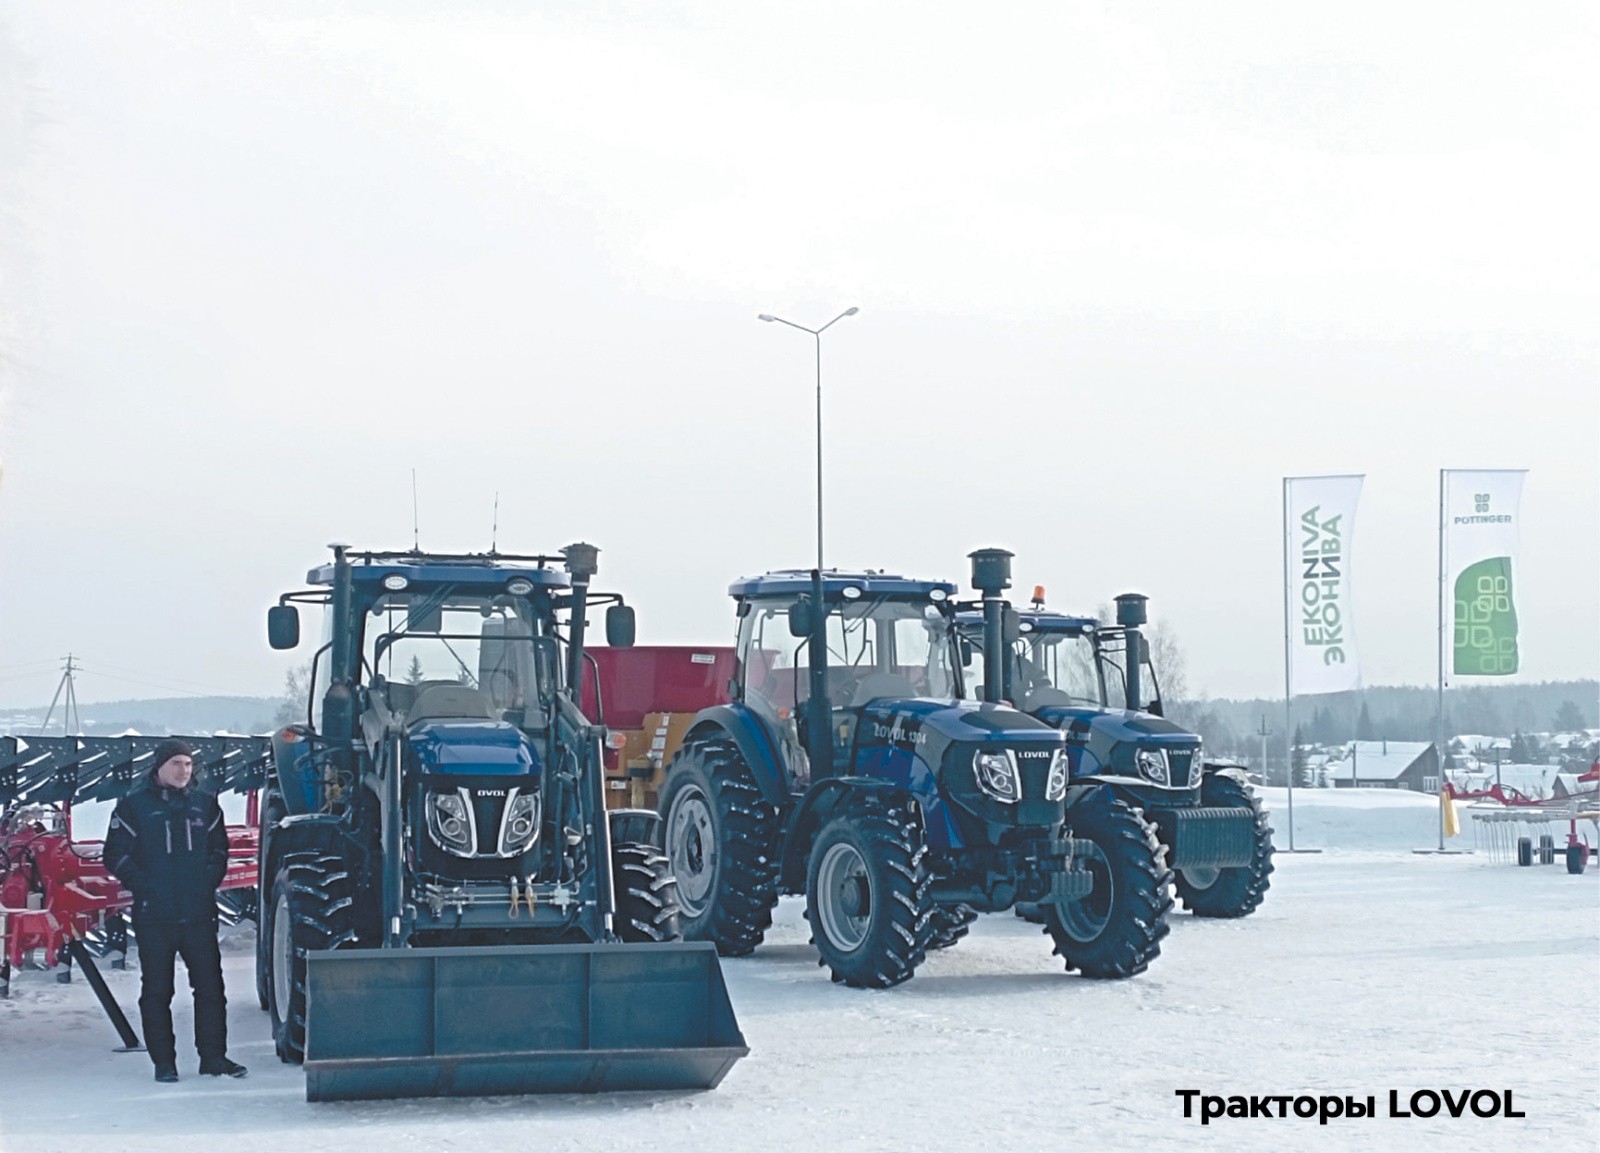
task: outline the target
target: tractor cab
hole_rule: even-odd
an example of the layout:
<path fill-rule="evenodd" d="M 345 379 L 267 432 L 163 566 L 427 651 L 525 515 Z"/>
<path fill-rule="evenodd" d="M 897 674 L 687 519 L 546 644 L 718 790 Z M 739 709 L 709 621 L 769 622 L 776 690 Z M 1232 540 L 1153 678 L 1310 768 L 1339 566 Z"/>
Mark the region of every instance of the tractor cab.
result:
<path fill-rule="evenodd" d="M 944 582 L 915 580 L 885 574 L 829 572 L 823 575 L 820 613 L 810 573 L 776 572 L 735 582 L 728 591 L 736 599 L 739 622 L 735 698 L 750 707 L 796 753 L 793 789 L 802 792 L 812 781 L 847 771 L 861 718 L 883 714 L 885 701 L 953 701 L 961 696 L 959 661 L 949 605 L 954 586 Z M 819 714 L 828 735 L 826 757 L 807 755 L 806 721 Z M 826 636 L 825 660 L 812 660 L 813 633 Z"/>
<path fill-rule="evenodd" d="M 1203 756 L 1199 738 L 1161 716 L 1160 691 L 1139 624 L 1103 625 L 1094 619 L 1048 611 L 1041 606 L 1019 613 L 1007 654 L 1004 695 L 1025 712 L 1068 734 L 1074 779 L 1120 779 L 1132 796 L 1148 803 L 1154 790 L 1164 794 L 1195 789 L 1200 783 Z M 982 621 L 977 613 L 961 613 L 957 625 L 964 640 L 980 652 L 983 646 Z M 1128 676 L 1128 653 L 1138 652 L 1134 676 Z M 1146 685 L 1149 693 L 1143 708 L 1135 707 Z"/>

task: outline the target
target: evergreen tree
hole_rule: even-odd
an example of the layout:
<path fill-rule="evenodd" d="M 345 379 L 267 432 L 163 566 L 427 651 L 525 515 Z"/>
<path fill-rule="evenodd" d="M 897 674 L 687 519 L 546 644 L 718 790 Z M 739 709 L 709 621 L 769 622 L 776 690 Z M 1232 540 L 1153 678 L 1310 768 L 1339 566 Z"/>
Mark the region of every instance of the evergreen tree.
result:
<path fill-rule="evenodd" d="M 1363 699 L 1356 727 L 1356 740 L 1368 741 L 1378 739 L 1376 730 L 1372 722 L 1367 702 Z"/>
<path fill-rule="evenodd" d="M 415 685 L 420 683 L 424 678 L 424 671 L 418 655 L 414 654 L 408 667 L 405 677 L 408 684 Z"/>
<path fill-rule="evenodd" d="M 1583 715 L 1576 702 L 1569 699 L 1562 702 L 1553 720 L 1552 731 L 1559 733 L 1573 732 L 1586 728 Z"/>
<path fill-rule="evenodd" d="M 1301 727 L 1297 726 L 1294 733 L 1291 765 L 1294 783 L 1302 787 L 1309 786 L 1311 782 L 1307 756 L 1303 741 L 1303 733 Z"/>

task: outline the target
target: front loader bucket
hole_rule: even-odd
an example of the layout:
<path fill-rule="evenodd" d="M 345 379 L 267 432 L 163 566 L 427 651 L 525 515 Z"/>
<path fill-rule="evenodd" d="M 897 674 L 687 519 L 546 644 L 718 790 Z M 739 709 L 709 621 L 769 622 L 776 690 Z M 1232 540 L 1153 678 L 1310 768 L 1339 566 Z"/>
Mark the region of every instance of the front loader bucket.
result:
<path fill-rule="evenodd" d="M 305 1067 L 308 1101 L 324 1100 L 713 1088 L 748 1049 L 736 1022 L 713 944 L 681 942 L 665 944 L 542 945 L 312 952 L 309 956 Z"/>

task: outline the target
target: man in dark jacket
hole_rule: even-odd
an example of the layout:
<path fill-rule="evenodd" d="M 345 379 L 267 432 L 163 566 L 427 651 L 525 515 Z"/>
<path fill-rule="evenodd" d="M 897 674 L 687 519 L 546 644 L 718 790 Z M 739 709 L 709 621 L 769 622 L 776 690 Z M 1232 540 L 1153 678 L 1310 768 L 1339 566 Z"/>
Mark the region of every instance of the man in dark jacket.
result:
<path fill-rule="evenodd" d="M 132 918 L 141 971 L 140 1008 L 146 1044 L 158 1082 L 177 1082 L 175 1039 L 171 1012 L 176 957 L 182 955 L 194 996 L 195 1041 L 202 1074 L 243 1077 L 248 1070 L 226 1057 L 226 1003 L 217 934 L 216 892 L 227 870 L 228 834 L 215 795 L 196 787 L 192 748 L 180 740 L 165 740 L 156 747 L 150 772 L 116 807 L 104 845 L 105 866 L 134 895 Z"/>

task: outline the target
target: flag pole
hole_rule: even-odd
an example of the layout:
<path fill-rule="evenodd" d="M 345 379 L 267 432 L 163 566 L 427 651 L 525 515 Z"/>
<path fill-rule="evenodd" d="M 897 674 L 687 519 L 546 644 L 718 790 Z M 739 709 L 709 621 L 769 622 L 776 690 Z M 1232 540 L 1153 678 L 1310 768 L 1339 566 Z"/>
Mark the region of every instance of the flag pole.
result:
<path fill-rule="evenodd" d="M 1443 712 L 1445 667 L 1445 616 L 1444 609 L 1446 574 L 1446 510 L 1445 503 L 1447 470 L 1440 468 L 1439 473 L 1439 511 L 1437 615 L 1438 619 L 1437 649 L 1438 677 L 1436 715 L 1436 757 L 1441 787 L 1445 785 L 1444 724 Z M 1444 851 L 1445 827 L 1444 807 L 1441 801 L 1439 817 L 1439 851 Z"/>
<path fill-rule="evenodd" d="M 1285 774 L 1287 789 L 1287 814 L 1290 852 L 1294 852 L 1293 773 L 1293 737 L 1291 711 L 1291 670 L 1290 563 L 1289 555 L 1290 541 L 1289 506 L 1288 502 L 1290 478 L 1284 477 L 1282 481 L 1282 525 L 1284 628 L 1285 722 L 1286 757 Z M 1266 767 L 1263 763 L 1263 779 L 1265 780 Z"/>

